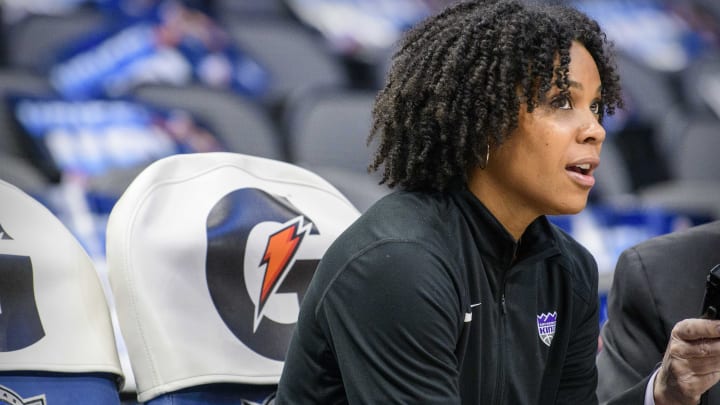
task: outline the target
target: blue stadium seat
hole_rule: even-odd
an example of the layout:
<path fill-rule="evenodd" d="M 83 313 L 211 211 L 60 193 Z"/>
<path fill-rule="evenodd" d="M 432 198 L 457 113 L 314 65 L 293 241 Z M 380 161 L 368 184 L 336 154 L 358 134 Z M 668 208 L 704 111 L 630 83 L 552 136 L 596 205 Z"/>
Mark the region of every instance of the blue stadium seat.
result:
<path fill-rule="evenodd" d="M 13 372 L 9 373 L 3 372 L 0 376 L 0 403 L 34 405 L 75 404 L 80 405 L 109 404 L 119 404 L 117 381 L 117 376 L 110 374 L 96 373 L 78 374 L 35 372 Z M 14 402 L 10 398 L 19 402 Z"/>
<path fill-rule="evenodd" d="M 145 405 L 200 405 L 204 404 L 221 405 L 256 404 L 262 404 L 269 398 L 270 398 L 276 389 L 275 385 L 230 384 L 229 384 L 208 384 L 189 388 L 161 395 L 145 403 Z"/>

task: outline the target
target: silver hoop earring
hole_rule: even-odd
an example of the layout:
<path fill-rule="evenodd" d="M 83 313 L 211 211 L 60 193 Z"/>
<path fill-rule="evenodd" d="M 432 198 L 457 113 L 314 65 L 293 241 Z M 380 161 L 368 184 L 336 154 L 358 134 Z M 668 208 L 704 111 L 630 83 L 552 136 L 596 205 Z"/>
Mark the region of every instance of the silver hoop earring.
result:
<path fill-rule="evenodd" d="M 486 148 L 486 156 L 484 161 L 480 166 L 481 169 L 485 169 L 487 166 L 489 161 L 490 155 L 490 148 L 489 141 Z"/>

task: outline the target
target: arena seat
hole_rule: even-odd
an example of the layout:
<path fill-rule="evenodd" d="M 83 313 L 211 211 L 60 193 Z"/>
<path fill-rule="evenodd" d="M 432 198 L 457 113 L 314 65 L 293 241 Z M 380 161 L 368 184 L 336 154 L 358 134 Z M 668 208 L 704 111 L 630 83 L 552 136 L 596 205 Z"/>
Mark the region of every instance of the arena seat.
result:
<path fill-rule="evenodd" d="M 366 143 L 372 124 L 371 112 L 376 95 L 374 91 L 350 90 L 332 88 L 308 90 L 288 99 L 283 119 L 292 161 L 301 166 L 311 168 L 318 166 L 331 166 L 366 174 L 373 150 Z"/>
<path fill-rule="evenodd" d="M 133 91 L 132 95 L 136 100 L 146 104 L 165 109 L 176 109 L 185 111 L 189 113 L 200 122 L 207 125 L 211 131 L 229 151 L 274 159 L 283 159 L 285 154 L 284 146 L 280 137 L 277 133 L 264 109 L 243 96 L 230 91 L 198 85 L 176 86 L 157 84 L 141 86 Z"/>
<path fill-rule="evenodd" d="M 321 256 L 332 241 L 359 215 L 357 209 L 336 189 L 316 174 L 285 162 L 228 152 L 173 155 L 154 162 L 136 177 L 113 208 L 107 226 L 107 256 L 108 270 L 119 322 L 127 347 L 138 390 L 138 400 L 149 405 L 217 404 L 261 403 L 273 393 L 280 376 L 287 346 L 298 316 L 299 305 Z"/>
<path fill-rule="evenodd" d="M 8 97 L 16 94 L 31 95 L 39 96 L 52 94 L 53 92 L 48 79 L 44 76 L 30 73 L 21 69 L 12 69 L 2 68 L 0 71 L 0 151 L 4 154 L 16 156 L 28 160 L 30 160 L 22 141 L 22 136 L 17 127 L 12 111 L 11 107 L 8 102 Z"/>
<path fill-rule="evenodd" d="M 7 33 L 7 66 L 27 70 L 40 74 L 47 73 L 58 57 L 68 47 L 99 29 L 106 28 L 110 22 L 101 11 L 89 8 L 81 8 L 75 11 L 61 15 L 47 15 L 33 14 L 8 28 Z"/>
<path fill-rule="evenodd" d="M 669 160 L 673 175 L 672 179 L 643 188 L 638 192 L 640 200 L 647 205 L 658 206 L 682 212 L 695 213 L 705 215 L 712 219 L 720 219 L 720 162 L 715 155 L 720 148 L 720 120 L 715 118 L 701 120 L 697 119 L 689 123 L 675 144 L 675 150 Z"/>
<path fill-rule="evenodd" d="M 342 62 L 332 54 L 321 37 L 292 19 L 250 16 L 231 15 L 221 16 L 221 20 L 236 44 L 259 62 L 270 73 L 271 81 L 267 96 L 264 102 L 272 109 L 281 109 L 285 99 L 293 93 L 304 89 L 329 86 L 348 87 L 350 82 Z"/>
<path fill-rule="evenodd" d="M 46 405 L 120 404 L 118 389 L 122 386 L 123 377 L 117 353 L 108 304 L 93 262 L 73 235 L 47 208 L 18 188 L 0 180 L 0 199 L 2 206 L 0 213 L 0 403 Z"/>
<path fill-rule="evenodd" d="M 368 147 L 366 142 L 372 123 L 371 111 L 376 94 L 370 91 L 335 88 L 309 89 L 287 99 L 283 120 L 290 155 L 293 162 L 314 172 L 326 179 L 341 191 L 359 210 L 363 211 L 391 190 L 379 184 L 381 173 L 367 173 L 377 141 Z"/>

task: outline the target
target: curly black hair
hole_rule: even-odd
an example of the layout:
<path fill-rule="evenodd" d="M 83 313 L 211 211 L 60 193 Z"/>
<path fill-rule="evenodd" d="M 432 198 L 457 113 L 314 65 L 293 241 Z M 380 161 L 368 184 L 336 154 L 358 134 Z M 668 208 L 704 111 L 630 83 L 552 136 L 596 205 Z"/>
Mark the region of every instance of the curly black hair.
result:
<path fill-rule="evenodd" d="M 374 171 L 383 166 L 381 183 L 409 190 L 441 191 L 466 183 L 469 169 L 484 165 L 489 148 L 497 146 L 517 127 L 520 104 L 525 103 L 529 112 L 545 101 L 546 94 L 554 84 L 563 94 L 568 95 L 569 49 L 573 40 L 582 43 L 592 56 L 598 68 L 602 85 L 601 95 L 602 115 L 613 114 L 616 108 L 622 107 L 619 78 L 612 58 L 612 45 L 601 30 L 598 23 L 579 11 L 565 6 L 532 4 L 517 0 L 472 0 L 456 4 L 422 22 L 407 32 L 396 53 L 384 88 L 378 93 L 373 110 L 373 121 L 368 145 L 379 136 L 376 154 L 368 170 Z"/>

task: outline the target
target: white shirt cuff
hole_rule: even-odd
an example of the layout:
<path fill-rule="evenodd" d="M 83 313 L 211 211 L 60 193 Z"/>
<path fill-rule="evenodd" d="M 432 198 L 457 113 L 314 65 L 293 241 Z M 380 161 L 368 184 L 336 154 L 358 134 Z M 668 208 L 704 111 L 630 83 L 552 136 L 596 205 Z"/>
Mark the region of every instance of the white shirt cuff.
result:
<path fill-rule="evenodd" d="M 649 380 L 645 392 L 644 405 L 655 405 L 654 398 L 654 382 L 657 375 L 660 369 L 661 368 L 657 368 L 652 375 Z"/>

